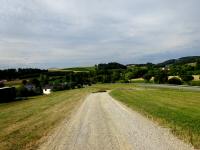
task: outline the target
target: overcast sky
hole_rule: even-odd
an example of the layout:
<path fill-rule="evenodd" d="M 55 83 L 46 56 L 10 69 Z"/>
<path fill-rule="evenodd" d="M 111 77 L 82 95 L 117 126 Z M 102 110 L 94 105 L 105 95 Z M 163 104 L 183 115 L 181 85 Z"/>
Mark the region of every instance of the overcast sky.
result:
<path fill-rule="evenodd" d="M 191 55 L 200 55 L 200 0 L 0 0 L 0 68 L 13 67 L 38 67 L 42 68 L 57 67 L 86 66 L 114 61 L 126 64 L 133 63 L 159 62 L 171 58 L 176 58 Z"/>

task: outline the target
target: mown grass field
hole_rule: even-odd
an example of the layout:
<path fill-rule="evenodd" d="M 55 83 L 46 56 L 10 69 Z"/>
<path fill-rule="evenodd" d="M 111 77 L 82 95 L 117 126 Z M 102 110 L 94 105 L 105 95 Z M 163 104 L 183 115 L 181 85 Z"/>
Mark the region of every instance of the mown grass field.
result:
<path fill-rule="evenodd" d="M 137 111 L 152 119 L 157 122 L 161 125 L 170 128 L 173 133 L 180 138 L 192 144 L 197 148 L 200 148 L 200 93 L 193 91 L 165 89 L 141 88 L 115 88 L 110 94 L 116 99 L 122 102 L 132 109 Z"/>
<path fill-rule="evenodd" d="M 92 89 L 87 88 L 83 89 L 79 89 L 59 92 L 52 93 L 51 95 L 45 96 L 40 96 L 32 97 L 27 100 L 8 103 L 0 104 L 0 150 L 11 150 L 32 149 L 36 149 L 41 142 L 40 138 L 44 137 L 65 118 L 70 116 L 73 111 L 81 102 L 91 91 Z"/>

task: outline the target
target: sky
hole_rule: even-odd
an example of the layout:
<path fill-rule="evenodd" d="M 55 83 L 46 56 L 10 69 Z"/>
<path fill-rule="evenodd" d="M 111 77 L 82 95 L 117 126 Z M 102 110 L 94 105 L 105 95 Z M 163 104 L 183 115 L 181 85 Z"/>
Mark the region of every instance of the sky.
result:
<path fill-rule="evenodd" d="M 168 59 L 186 56 L 200 55 L 200 0 L 0 0 L 0 68 L 27 67 L 50 68 L 56 68 L 79 66 L 91 66 L 98 63 L 117 62 L 125 64 L 153 62 L 157 63 Z"/>

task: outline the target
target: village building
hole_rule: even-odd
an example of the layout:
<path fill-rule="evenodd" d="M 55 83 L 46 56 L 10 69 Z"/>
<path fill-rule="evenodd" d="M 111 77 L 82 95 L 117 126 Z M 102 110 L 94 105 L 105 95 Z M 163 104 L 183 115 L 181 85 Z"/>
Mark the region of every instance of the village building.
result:
<path fill-rule="evenodd" d="M 45 86 L 42 88 L 43 92 L 43 94 L 47 95 L 50 94 L 51 94 L 53 87 L 54 86 L 45 85 L 47 86 Z"/>

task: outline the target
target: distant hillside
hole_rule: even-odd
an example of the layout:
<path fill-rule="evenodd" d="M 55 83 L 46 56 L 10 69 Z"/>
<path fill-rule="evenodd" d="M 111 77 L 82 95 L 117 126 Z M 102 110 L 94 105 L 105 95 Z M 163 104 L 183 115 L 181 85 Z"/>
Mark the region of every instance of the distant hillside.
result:
<path fill-rule="evenodd" d="M 95 70 L 95 67 L 93 66 L 91 67 L 79 67 L 65 68 L 61 70 L 66 71 L 82 72 L 86 72 L 93 71 Z"/>
<path fill-rule="evenodd" d="M 145 64 L 128 64 L 125 66 L 130 67 L 135 66 L 142 67 L 147 65 L 147 64 L 151 65 L 155 65 L 159 67 L 162 67 L 174 64 L 183 64 L 194 63 L 198 61 L 196 60 L 200 60 L 200 56 L 188 56 L 186 57 L 182 57 L 177 59 L 173 59 L 167 60 L 163 62 L 156 64 L 149 63 Z"/>
<path fill-rule="evenodd" d="M 175 64 L 176 65 L 181 64 L 185 64 L 194 63 L 194 64 L 198 61 L 196 60 L 200 60 L 200 56 L 188 56 L 186 57 L 182 57 L 177 59 L 173 59 L 167 60 L 163 62 L 156 64 L 149 63 L 145 64 L 130 64 L 124 65 L 114 62 L 106 64 L 99 64 L 97 65 L 99 69 L 123 69 L 130 68 L 135 66 L 140 67 L 146 67 L 147 65 L 152 66 L 163 67 Z M 93 71 L 95 70 L 95 66 L 91 66 L 89 67 L 75 67 L 59 69 L 55 68 L 47 69 L 51 72 L 59 72 L 57 71 L 64 72 L 68 71 L 81 72 L 86 72 Z"/>
<path fill-rule="evenodd" d="M 98 64 L 97 67 L 99 70 L 112 69 L 124 69 L 128 68 L 126 66 L 115 62 L 113 62 L 106 64 L 107 63 L 103 64 Z M 95 66 L 90 66 L 92 67 L 75 67 L 69 68 L 59 69 L 62 71 L 69 71 L 80 72 L 84 72 L 95 71 Z"/>
<path fill-rule="evenodd" d="M 161 63 L 158 63 L 157 66 L 162 67 L 174 64 L 183 64 L 194 63 L 198 60 L 200 60 L 200 56 L 189 56 L 187 57 L 183 57 L 176 59 L 172 59 L 165 61 Z"/>

